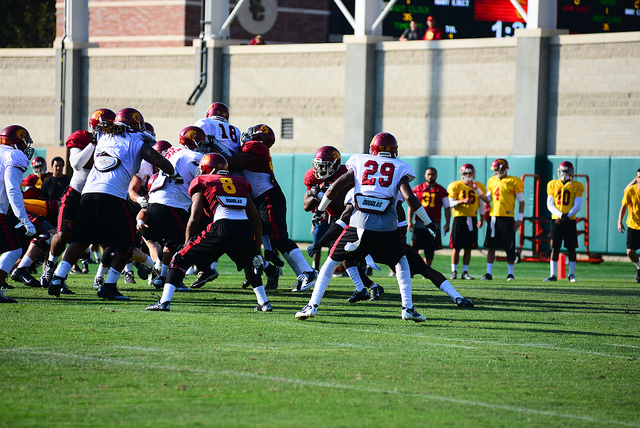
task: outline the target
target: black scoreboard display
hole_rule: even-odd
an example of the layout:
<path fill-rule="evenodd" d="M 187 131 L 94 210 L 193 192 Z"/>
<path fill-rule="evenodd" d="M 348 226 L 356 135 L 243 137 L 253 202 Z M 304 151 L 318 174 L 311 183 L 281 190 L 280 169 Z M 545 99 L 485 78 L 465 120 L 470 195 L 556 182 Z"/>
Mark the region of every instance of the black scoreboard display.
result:
<path fill-rule="evenodd" d="M 442 38 L 451 38 L 510 37 L 515 35 L 516 29 L 526 27 L 525 21 L 509 0 L 399 0 L 385 19 L 383 25 L 383 35 L 399 37 L 408 26 L 411 20 L 415 20 L 421 30 L 425 32 L 427 16 L 433 16 L 442 31 Z M 557 0 L 557 29 L 567 29 L 573 34 L 632 31 L 640 31 L 640 0 Z M 527 11 L 527 0 L 517 0 L 523 9 Z"/>

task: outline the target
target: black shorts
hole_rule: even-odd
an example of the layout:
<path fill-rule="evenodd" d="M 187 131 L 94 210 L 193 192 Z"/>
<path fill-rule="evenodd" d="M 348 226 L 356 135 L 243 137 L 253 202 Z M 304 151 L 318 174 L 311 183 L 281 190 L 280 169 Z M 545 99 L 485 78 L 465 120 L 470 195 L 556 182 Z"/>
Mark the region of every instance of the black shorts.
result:
<path fill-rule="evenodd" d="M 148 227 L 143 233 L 144 238 L 161 244 L 164 246 L 176 248 L 184 243 L 185 237 L 186 226 L 189 219 L 189 212 L 183 209 L 166 206 L 161 204 L 152 203 L 147 206 L 147 213 L 148 217 L 146 223 Z"/>
<path fill-rule="evenodd" d="M 9 214 L 0 214 L 0 254 L 22 248 L 21 235 L 24 235 L 25 230 L 23 227 L 18 229 L 15 228 L 19 221 L 12 212 Z"/>
<path fill-rule="evenodd" d="M 570 249 L 577 248 L 578 246 L 576 220 L 568 220 L 559 225 L 554 221 L 552 222 L 551 237 L 551 245 L 553 249 L 558 250 L 561 248 L 563 241 L 564 241 L 565 248 Z"/>
<path fill-rule="evenodd" d="M 404 235 L 397 229 L 392 231 L 384 232 L 364 231 L 361 237 L 360 245 L 353 251 L 346 251 L 344 246 L 348 243 L 352 243 L 358 240 L 356 228 L 348 226 L 336 241 L 330 251 L 329 255 L 334 261 L 355 260 L 363 259 L 366 255 L 370 254 L 374 261 L 385 264 L 389 266 L 395 266 L 406 253 L 406 243 Z"/>
<path fill-rule="evenodd" d="M 462 216 L 458 217 L 454 217 L 450 238 L 450 247 L 456 249 L 477 249 L 478 245 L 477 240 L 478 236 L 477 221 L 476 217 L 467 217 Z"/>
<path fill-rule="evenodd" d="M 488 248 L 511 250 L 515 248 L 515 234 L 514 227 L 515 221 L 513 217 L 505 217 L 507 216 L 495 217 L 491 216 L 487 223 L 487 229 L 485 242 L 484 246 Z"/>
<path fill-rule="evenodd" d="M 73 230 L 72 241 L 82 243 L 95 243 L 106 247 L 131 248 L 135 247 L 135 220 L 125 200 L 112 195 L 99 193 L 82 194 L 80 201 L 78 217 Z"/>
<path fill-rule="evenodd" d="M 433 259 L 435 251 L 443 248 L 442 245 L 441 229 L 439 223 L 435 223 L 436 229 L 436 236 L 433 240 L 427 228 L 419 228 L 415 227 L 412 235 L 411 246 L 415 251 L 424 250 L 425 258 L 429 259 Z"/>
<path fill-rule="evenodd" d="M 218 260 L 223 254 L 227 254 L 231 260 L 235 263 L 238 271 L 251 264 L 253 256 L 252 252 L 253 248 L 253 224 L 248 220 L 232 220 L 222 219 L 208 225 L 206 229 L 195 239 L 189 242 L 184 248 L 178 251 L 188 265 L 207 265 L 214 261 Z"/>
<path fill-rule="evenodd" d="M 288 238 L 286 218 L 287 211 L 286 206 L 286 200 L 284 195 L 279 187 L 274 187 L 261 195 L 254 200 L 257 209 L 262 222 L 263 235 L 269 235 L 276 241 Z"/>
<path fill-rule="evenodd" d="M 81 193 L 69 186 L 61 197 L 57 225 L 57 231 L 62 232 L 72 232 L 74 225 L 77 220 L 81 196 Z"/>
<path fill-rule="evenodd" d="M 634 229 L 627 227 L 627 249 L 636 250 L 640 248 L 640 230 Z"/>

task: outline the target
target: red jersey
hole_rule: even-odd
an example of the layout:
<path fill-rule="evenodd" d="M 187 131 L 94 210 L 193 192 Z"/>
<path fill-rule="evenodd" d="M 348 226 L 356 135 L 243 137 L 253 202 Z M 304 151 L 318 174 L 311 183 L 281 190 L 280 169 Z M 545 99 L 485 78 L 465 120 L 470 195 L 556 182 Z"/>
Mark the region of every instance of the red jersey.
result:
<path fill-rule="evenodd" d="M 82 130 L 78 130 L 73 133 L 67 138 L 66 142 L 66 146 L 68 149 L 75 148 L 84 149 L 90 142 L 92 137 L 92 133 Z"/>
<path fill-rule="evenodd" d="M 309 191 L 314 185 L 319 185 L 323 192 L 327 190 L 331 184 L 348 171 L 345 165 L 341 165 L 333 175 L 324 180 L 318 179 L 313 173 L 313 167 L 306 171 L 304 178 L 304 183 Z M 344 210 L 344 197 L 349 190 L 354 186 L 352 184 L 342 191 L 339 197 L 335 198 L 327 208 L 326 211 L 332 217 L 339 218 Z"/>
<path fill-rule="evenodd" d="M 230 176 L 214 174 L 203 174 L 194 178 L 189 187 L 189 195 L 192 196 L 198 192 L 203 192 L 206 202 L 204 206 L 204 214 L 208 217 L 215 221 L 222 218 L 229 219 L 247 219 L 246 212 L 246 207 L 252 188 L 248 181 L 243 176 Z"/>
<path fill-rule="evenodd" d="M 256 156 L 256 159 L 246 165 L 242 171 L 243 176 L 248 180 L 252 188 L 251 196 L 255 199 L 268 190 L 278 185 L 274 173 L 272 160 L 269 149 L 266 145 L 259 141 L 247 141 L 241 146 L 241 151 Z"/>
<path fill-rule="evenodd" d="M 413 192 L 422 204 L 431 220 L 435 223 L 440 223 L 443 204 L 443 198 L 448 198 L 448 192 L 444 187 L 437 183 L 432 187 L 425 182 L 412 188 Z M 416 221 L 421 221 L 418 217 Z"/>

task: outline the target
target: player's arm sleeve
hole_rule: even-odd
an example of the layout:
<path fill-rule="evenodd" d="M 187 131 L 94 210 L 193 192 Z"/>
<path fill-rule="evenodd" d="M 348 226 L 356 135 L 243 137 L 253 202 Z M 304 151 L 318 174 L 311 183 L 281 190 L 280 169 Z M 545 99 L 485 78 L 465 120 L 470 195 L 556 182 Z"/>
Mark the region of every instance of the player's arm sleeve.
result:
<path fill-rule="evenodd" d="M 575 197 L 574 201 L 574 205 L 571 209 L 567 215 L 570 218 L 576 215 L 580 210 L 582 206 L 582 197 Z"/>
<path fill-rule="evenodd" d="M 553 196 L 549 195 L 547 197 L 547 207 L 548 209 L 551 213 L 559 218 L 562 217 L 563 213 L 555 206 L 555 200 Z"/>
<path fill-rule="evenodd" d="M 22 221 L 29 221 L 27 213 L 24 204 L 24 202 L 20 185 L 23 173 L 22 169 L 11 166 L 5 169 L 4 179 L 8 198 L 15 215 Z"/>
<path fill-rule="evenodd" d="M 79 171 L 84 167 L 94 154 L 95 146 L 92 144 L 88 144 L 85 148 L 81 150 L 78 148 L 71 148 L 69 156 L 69 162 L 71 166 L 74 170 Z"/>
<path fill-rule="evenodd" d="M 442 204 L 443 208 L 450 208 L 450 198 L 447 196 L 446 196 L 442 198 Z"/>

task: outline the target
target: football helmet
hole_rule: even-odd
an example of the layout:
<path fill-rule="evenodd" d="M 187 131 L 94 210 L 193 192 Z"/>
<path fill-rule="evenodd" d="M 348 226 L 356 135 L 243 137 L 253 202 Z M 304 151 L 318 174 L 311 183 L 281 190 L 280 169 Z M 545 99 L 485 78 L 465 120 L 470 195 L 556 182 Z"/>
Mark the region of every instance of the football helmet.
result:
<path fill-rule="evenodd" d="M 563 161 L 559 166 L 557 172 L 558 174 L 558 178 L 564 182 L 568 181 L 572 179 L 574 175 L 574 167 L 572 163 L 568 161 Z"/>
<path fill-rule="evenodd" d="M 474 180 L 475 179 L 475 175 L 476 173 L 475 168 L 472 164 L 468 163 L 465 164 L 460 167 L 460 172 L 461 180 L 464 182 L 469 182 Z"/>
<path fill-rule="evenodd" d="M 494 171 L 494 175 L 501 177 L 505 176 L 509 167 L 508 163 L 506 159 L 498 158 L 493 161 L 491 166 L 491 170 Z"/>
<path fill-rule="evenodd" d="M 203 174 L 217 174 L 228 175 L 228 163 L 226 159 L 223 155 L 216 153 L 208 153 L 202 157 L 199 163 L 198 167 L 196 171 L 196 176 Z"/>
<path fill-rule="evenodd" d="M 179 144 L 191 150 L 200 152 L 205 153 L 208 147 L 208 138 L 206 133 L 200 127 L 194 126 L 188 126 L 180 132 L 179 139 Z"/>
<path fill-rule="evenodd" d="M 92 132 L 99 124 L 110 122 L 112 123 L 115 119 L 116 115 L 112 110 L 105 108 L 101 108 L 94 111 L 90 117 L 89 122 L 89 128 Z"/>
<path fill-rule="evenodd" d="M 23 127 L 19 125 L 11 125 L 0 131 L 0 145 L 4 145 L 16 148 L 24 153 L 30 160 L 36 150 L 31 146 L 33 142 L 28 131 Z"/>
<path fill-rule="evenodd" d="M 275 135 L 272 129 L 268 126 L 264 124 L 259 124 L 252 127 L 248 128 L 248 130 L 242 133 L 242 142 L 251 141 L 260 141 L 266 145 L 270 148 L 274 145 L 275 141 Z"/>
<path fill-rule="evenodd" d="M 144 131 L 150 134 L 154 137 L 156 136 L 154 127 L 148 122 L 144 122 Z"/>
<path fill-rule="evenodd" d="M 224 103 L 220 102 L 213 102 L 209 107 L 206 113 L 206 118 L 213 118 L 219 120 L 228 121 L 229 117 L 229 112 L 228 108 Z"/>
<path fill-rule="evenodd" d="M 318 149 L 312 161 L 313 175 L 320 180 L 324 180 L 332 176 L 337 171 L 341 164 L 341 154 L 334 146 L 324 146 Z"/>
<path fill-rule="evenodd" d="M 46 161 L 43 157 L 37 156 L 31 162 L 31 166 L 34 173 L 34 174 L 38 175 L 45 174 L 47 171 L 47 166 Z"/>
<path fill-rule="evenodd" d="M 156 151 L 161 154 L 163 154 L 172 147 L 171 143 L 165 140 L 158 140 L 155 145 L 154 143 L 153 149 Z"/>
<path fill-rule="evenodd" d="M 145 122 L 143 117 L 141 113 L 137 110 L 133 108 L 125 108 L 118 111 L 115 117 L 114 124 L 127 126 L 136 132 L 144 131 L 145 127 Z"/>
<path fill-rule="evenodd" d="M 371 141 L 369 153 L 372 155 L 377 156 L 396 158 L 398 154 L 398 144 L 396 138 L 390 133 L 383 132 L 375 135 Z"/>

